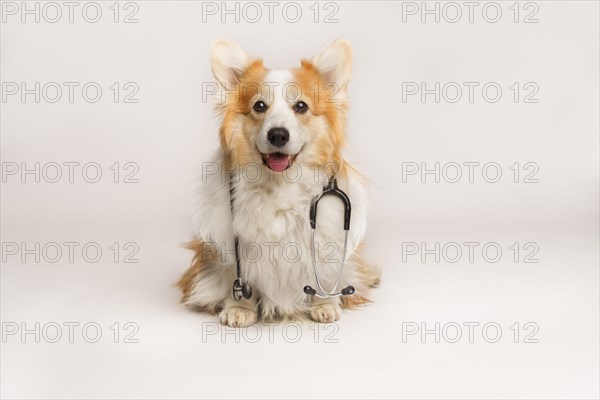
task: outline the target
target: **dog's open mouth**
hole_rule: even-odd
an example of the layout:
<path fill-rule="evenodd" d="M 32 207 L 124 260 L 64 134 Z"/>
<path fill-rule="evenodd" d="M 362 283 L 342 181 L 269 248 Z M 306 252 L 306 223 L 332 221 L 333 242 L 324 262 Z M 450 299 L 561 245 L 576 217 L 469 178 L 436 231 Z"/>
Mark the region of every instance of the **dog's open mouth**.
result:
<path fill-rule="evenodd" d="M 278 172 L 282 172 L 291 166 L 298 154 L 292 155 L 287 154 L 279 152 L 276 152 L 268 154 L 261 153 L 263 158 L 263 162 L 273 171 Z"/>

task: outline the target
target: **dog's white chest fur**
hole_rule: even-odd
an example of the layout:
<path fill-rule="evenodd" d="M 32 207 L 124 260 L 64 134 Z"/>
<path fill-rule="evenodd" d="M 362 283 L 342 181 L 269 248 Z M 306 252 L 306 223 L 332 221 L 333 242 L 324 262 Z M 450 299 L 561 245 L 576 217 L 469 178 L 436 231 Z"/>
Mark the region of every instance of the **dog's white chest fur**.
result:
<path fill-rule="evenodd" d="M 313 198 L 321 193 L 328 177 L 307 168 L 295 177 L 284 179 L 282 175 L 275 176 L 267 174 L 257 180 L 238 175 L 233 183 L 233 208 L 230 201 L 230 183 L 219 174 L 204 178 L 204 183 L 200 185 L 195 210 L 195 219 L 198 236 L 201 240 L 214 243 L 229 255 L 222 267 L 235 270 L 234 245 L 234 235 L 239 239 L 238 252 L 242 270 L 242 278 L 250 284 L 259 298 L 259 303 L 266 314 L 283 315 L 303 311 L 308 300 L 302 289 L 306 285 L 316 285 L 311 257 L 314 253 L 318 264 L 321 280 L 326 288 L 332 288 L 337 278 L 342 259 L 347 258 L 362 239 L 366 228 L 366 188 L 350 175 L 349 182 L 340 180 L 340 187 L 348 193 L 352 203 L 352 216 L 347 255 L 343 255 L 344 230 L 343 225 L 344 208 L 340 200 L 334 197 L 324 197 L 319 204 L 314 247 L 311 241 L 311 227 L 309 221 L 309 210 Z M 353 270 L 346 268 L 340 281 L 340 288 L 352 283 Z"/>

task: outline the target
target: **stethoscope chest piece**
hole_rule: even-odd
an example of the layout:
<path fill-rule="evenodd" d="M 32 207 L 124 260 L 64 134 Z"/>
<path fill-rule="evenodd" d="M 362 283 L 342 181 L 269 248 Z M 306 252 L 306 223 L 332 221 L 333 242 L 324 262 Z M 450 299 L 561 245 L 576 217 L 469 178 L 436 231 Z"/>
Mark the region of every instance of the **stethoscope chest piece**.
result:
<path fill-rule="evenodd" d="M 233 285 L 233 296 L 236 301 L 240 301 L 242 297 L 246 299 L 250 299 L 252 295 L 252 290 L 249 284 L 247 283 L 242 284 L 241 279 L 242 278 L 236 278 Z"/>

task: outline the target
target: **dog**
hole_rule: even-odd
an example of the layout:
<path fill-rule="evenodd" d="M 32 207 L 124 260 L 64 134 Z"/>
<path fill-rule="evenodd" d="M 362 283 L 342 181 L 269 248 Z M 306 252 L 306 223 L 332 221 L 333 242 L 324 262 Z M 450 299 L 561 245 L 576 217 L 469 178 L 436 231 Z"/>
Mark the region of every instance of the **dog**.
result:
<path fill-rule="evenodd" d="M 333 41 L 316 58 L 302 60 L 300 67 L 283 70 L 268 70 L 261 60 L 252 57 L 236 44 L 221 39 L 213 42 L 211 60 L 213 74 L 219 89 L 216 100 L 216 110 L 221 122 L 219 149 L 199 180 L 193 207 L 196 238 L 187 246 L 195 252 L 192 263 L 176 285 L 183 291 L 182 302 L 187 307 L 218 315 L 220 323 L 235 327 L 245 327 L 258 321 L 311 320 L 321 323 L 330 323 L 340 319 L 342 308 L 356 308 L 370 302 L 367 296 L 370 289 L 380 283 L 380 269 L 366 262 L 361 255 L 362 243 L 366 230 L 370 198 L 368 181 L 341 156 L 347 139 L 345 132 L 348 90 L 352 66 L 352 47 L 348 41 L 340 39 Z M 344 239 L 344 209 L 339 199 L 327 195 L 319 202 L 317 224 L 312 241 L 309 212 L 314 200 L 334 178 L 351 202 L 351 218 L 346 255 L 342 254 Z M 307 295 L 303 287 L 318 285 L 328 292 L 340 287 L 353 286 L 352 294 L 323 298 Z M 236 299 L 232 287 L 237 277 L 237 259 L 240 265 L 240 280 L 252 290 L 251 295 Z M 313 258 L 318 264 L 319 284 L 313 269 Z M 340 275 L 340 264 L 346 262 Z"/>

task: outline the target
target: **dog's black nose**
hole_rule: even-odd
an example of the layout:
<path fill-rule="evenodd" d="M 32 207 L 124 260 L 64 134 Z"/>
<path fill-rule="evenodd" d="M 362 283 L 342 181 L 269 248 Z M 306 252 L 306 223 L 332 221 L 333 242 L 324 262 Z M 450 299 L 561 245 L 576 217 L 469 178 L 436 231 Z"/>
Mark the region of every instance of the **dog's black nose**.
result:
<path fill-rule="evenodd" d="M 277 147 L 283 147 L 289 140 L 289 133 L 287 129 L 283 128 L 273 128 L 268 131 L 267 137 L 269 142 L 273 145 Z"/>

